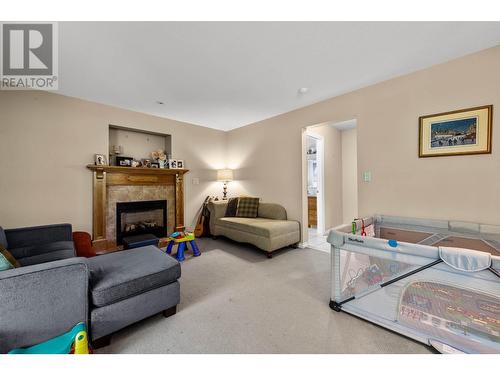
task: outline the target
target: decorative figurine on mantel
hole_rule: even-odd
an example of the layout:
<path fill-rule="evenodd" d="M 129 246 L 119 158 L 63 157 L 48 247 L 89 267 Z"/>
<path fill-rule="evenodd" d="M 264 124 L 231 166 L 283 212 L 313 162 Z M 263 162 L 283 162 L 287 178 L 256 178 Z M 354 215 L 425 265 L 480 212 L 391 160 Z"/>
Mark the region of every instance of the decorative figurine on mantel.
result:
<path fill-rule="evenodd" d="M 153 151 L 151 154 L 152 158 L 158 163 L 160 169 L 161 168 L 167 168 L 167 157 L 164 151 L 162 150 L 156 150 L 158 151 Z"/>

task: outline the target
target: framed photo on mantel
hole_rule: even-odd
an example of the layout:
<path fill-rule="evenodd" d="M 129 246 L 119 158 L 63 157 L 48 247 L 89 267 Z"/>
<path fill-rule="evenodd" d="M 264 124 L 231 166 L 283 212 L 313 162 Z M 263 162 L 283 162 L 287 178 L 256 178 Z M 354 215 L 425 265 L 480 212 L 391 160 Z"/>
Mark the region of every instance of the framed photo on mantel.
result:
<path fill-rule="evenodd" d="M 424 116 L 419 117 L 419 157 L 427 157 L 482 154 L 491 153 L 491 145 L 492 119 L 493 105 L 478 107 Z"/>

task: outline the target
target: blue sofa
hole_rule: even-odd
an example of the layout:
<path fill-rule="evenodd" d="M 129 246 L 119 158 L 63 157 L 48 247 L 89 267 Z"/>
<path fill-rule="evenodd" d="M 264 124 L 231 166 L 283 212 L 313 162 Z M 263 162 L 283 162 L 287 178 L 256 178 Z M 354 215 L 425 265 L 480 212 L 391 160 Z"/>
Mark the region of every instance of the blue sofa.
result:
<path fill-rule="evenodd" d="M 167 316 L 175 314 L 180 298 L 180 265 L 175 259 L 163 253 L 155 245 L 107 254 L 88 259 L 76 257 L 72 239 L 72 229 L 70 223 L 27 228 L 3 230 L 0 226 L 0 242 L 20 263 L 21 267 L 0 272 L 0 353 L 5 353 L 14 348 L 30 346 L 66 332 L 79 322 L 86 322 L 95 348 L 108 344 L 112 333 L 131 324 L 160 312 Z"/>

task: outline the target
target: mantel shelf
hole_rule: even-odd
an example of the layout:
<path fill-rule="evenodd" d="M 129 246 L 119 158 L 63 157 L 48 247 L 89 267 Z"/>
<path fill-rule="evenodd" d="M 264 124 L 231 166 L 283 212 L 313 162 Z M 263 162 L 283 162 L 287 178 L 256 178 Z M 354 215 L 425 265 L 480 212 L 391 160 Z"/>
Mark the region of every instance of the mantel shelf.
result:
<path fill-rule="evenodd" d="M 109 173 L 117 173 L 136 174 L 173 175 L 184 174 L 188 172 L 188 169 L 171 169 L 157 168 L 135 167 L 109 166 L 110 165 L 96 165 L 90 164 L 86 167 L 93 171 L 97 171 Z"/>

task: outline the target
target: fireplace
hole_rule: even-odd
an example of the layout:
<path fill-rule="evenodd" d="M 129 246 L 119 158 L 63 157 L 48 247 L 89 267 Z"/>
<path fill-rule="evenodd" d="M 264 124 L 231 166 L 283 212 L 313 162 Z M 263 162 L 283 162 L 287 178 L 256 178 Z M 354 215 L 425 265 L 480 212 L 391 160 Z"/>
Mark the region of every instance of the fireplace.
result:
<path fill-rule="evenodd" d="M 183 169 L 151 168 L 107 166 L 99 166 L 92 164 L 86 166 L 93 174 L 93 211 L 92 230 L 93 246 L 98 250 L 107 250 L 116 248 L 117 231 L 116 227 L 117 221 L 116 209 L 118 202 L 131 202 L 138 201 L 167 200 L 167 226 L 168 232 L 173 232 L 176 226 L 184 225 L 184 176 L 189 170 Z"/>
<path fill-rule="evenodd" d="M 124 237 L 142 234 L 152 234 L 158 237 L 165 237 L 168 231 L 167 222 L 167 200 L 153 200 L 150 201 L 120 202 L 116 203 L 116 241 L 117 245 L 121 245 Z"/>

